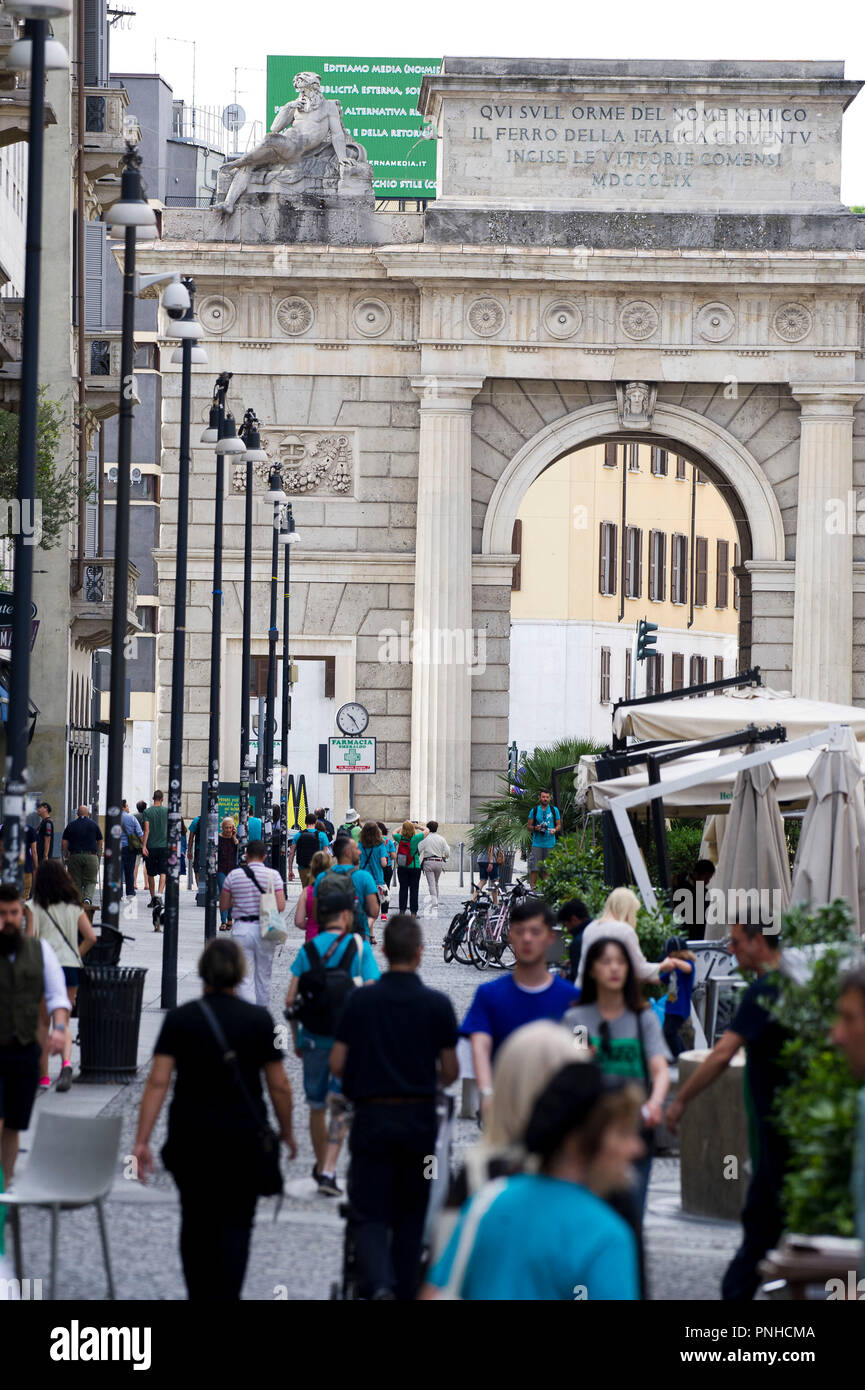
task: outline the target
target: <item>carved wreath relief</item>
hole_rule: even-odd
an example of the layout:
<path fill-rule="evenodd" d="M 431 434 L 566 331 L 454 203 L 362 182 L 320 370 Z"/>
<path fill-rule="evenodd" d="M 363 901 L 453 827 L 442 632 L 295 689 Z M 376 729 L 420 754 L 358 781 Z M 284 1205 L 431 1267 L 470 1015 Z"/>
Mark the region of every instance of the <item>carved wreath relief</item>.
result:
<path fill-rule="evenodd" d="M 353 455 L 351 438 L 347 435 L 290 432 L 277 440 L 262 438 L 262 447 L 280 465 L 284 491 L 289 494 L 301 494 L 316 491 L 325 491 L 346 495 L 352 492 L 353 472 Z M 263 462 L 252 465 L 255 478 L 260 487 L 267 487 L 270 465 Z M 233 491 L 243 493 L 245 486 L 245 464 L 239 463 L 235 468 L 233 476 Z"/>

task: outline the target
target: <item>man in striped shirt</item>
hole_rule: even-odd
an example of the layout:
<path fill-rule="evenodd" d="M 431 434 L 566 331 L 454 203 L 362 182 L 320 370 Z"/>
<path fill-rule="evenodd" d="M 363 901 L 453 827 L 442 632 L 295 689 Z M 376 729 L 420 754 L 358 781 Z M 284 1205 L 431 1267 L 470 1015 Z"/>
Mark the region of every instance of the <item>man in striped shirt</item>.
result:
<path fill-rule="evenodd" d="M 283 912 L 285 907 L 284 887 L 278 872 L 264 865 L 266 850 L 263 840 L 257 839 L 247 843 L 247 865 L 233 869 L 225 878 L 220 896 L 220 910 L 230 912 L 232 923 L 231 934 L 242 948 L 247 961 L 248 972 L 237 991 L 237 996 L 267 1009 L 270 1005 L 271 976 L 275 949 L 273 944 L 262 939 L 259 919 L 261 895 L 270 889 L 274 891 L 279 912 Z"/>

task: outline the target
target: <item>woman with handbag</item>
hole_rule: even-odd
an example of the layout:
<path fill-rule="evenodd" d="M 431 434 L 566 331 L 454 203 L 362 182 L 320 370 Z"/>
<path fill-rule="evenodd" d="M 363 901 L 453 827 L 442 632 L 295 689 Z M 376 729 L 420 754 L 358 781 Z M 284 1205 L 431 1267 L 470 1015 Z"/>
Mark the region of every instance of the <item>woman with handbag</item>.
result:
<path fill-rule="evenodd" d="M 174 1075 L 176 1080 L 162 1159 L 176 1181 L 181 1201 L 180 1251 L 189 1299 L 204 1302 L 236 1301 L 240 1298 L 258 1196 L 282 1193 L 278 1146 L 281 1138 L 293 1160 L 297 1151 L 292 1125 L 292 1095 L 269 1013 L 235 995 L 247 969 L 243 953 L 236 941 L 218 937 L 207 945 L 198 965 L 205 996 L 169 1011 L 164 1019 L 141 1104 L 133 1154 L 142 1183 L 156 1170 L 150 1140 Z M 269 1127 L 261 1084 L 262 1071 L 281 1130 L 279 1136 Z"/>
<path fill-rule="evenodd" d="M 84 958 L 96 940 L 96 934 L 77 889 L 69 874 L 59 861 L 49 859 L 40 864 L 35 874 L 31 900 L 25 904 L 26 933 L 49 942 L 62 968 L 71 1010 L 75 1003 Z M 64 1037 L 61 1072 L 57 1084 L 57 1091 L 66 1092 L 72 1084 L 71 1030 L 67 1027 Z M 46 1038 L 42 1050 L 40 1089 L 46 1090 L 51 1086 L 48 1071 L 49 1052 Z"/>
<path fill-rule="evenodd" d="M 643 1131 L 646 1152 L 636 1167 L 634 1195 L 640 1221 L 643 1216 L 651 1169 L 653 1131 L 662 1119 L 664 1102 L 670 1083 L 667 1051 L 657 1016 L 642 997 L 633 963 L 624 942 L 611 937 L 601 937 L 590 945 L 586 954 L 580 1003 L 566 1012 L 562 1021 L 584 1045 L 592 1048 L 597 1062 L 605 1076 L 628 1079 L 644 1086 L 647 1097 L 642 1107 Z"/>
<path fill-rule="evenodd" d="M 444 837 L 438 833 L 438 821 L 430 820 L 427 826 L 427 832 L 419 846 L 419 855 L 422 871 L 426 880 L 432 909 L 437 913 L 439 902 L 439 880 L 450 854 L 450 847 Z"/>

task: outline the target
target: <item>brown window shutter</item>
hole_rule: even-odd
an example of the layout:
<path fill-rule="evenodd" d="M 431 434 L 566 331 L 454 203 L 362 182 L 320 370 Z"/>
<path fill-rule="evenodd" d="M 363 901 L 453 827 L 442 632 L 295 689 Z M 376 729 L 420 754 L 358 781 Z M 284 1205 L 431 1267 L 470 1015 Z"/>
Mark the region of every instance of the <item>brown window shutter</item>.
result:
<path fill-rule="evenodd" d="M 672 653 L 671 676 L 671 688 L 674 690 L 682 689 L 684 685 L 684 654 L 677 652 Z"/>
<path fill-rule="evenodd" d="M 335 673 L 336 659 L 334 655 L 324 657 L 325 663 L 325 685 L 324 694 L 327 699 L 335 699 Z"/>
<path fill-rule="evenodd" d="M 699 536 L 695 537 L 695 593 L 694 598 L 695 606 L 705 606 L 707 602 L 708 541 L 706 537 Z"/>
<path fill-rule="evenodd" d="M 604 466 L 611 468 L 616 467 L 617 461 L 617 446 L 615 442 L 607 442 L 604 447 Z"/>
<path fill-rule="evenodd" d="M 636 552 L 636 590 L 635 597 L 640 598 L 642 594 L 642 528 L 635 528 L 634 532 Z"/>
<path fill-rule="evenodd" d="M 716 578 L 716 608 L 727 608 L 728 602 L 729 545 L 727 541 L 719 539 L 717 543 Z"/>
<path fill-rule="evenodd" d="M 662 532 L 658 532 L 658 550 L 659 554 L 658 563 L 657 597 L 661 600 L 665 599 L 666 591 L 666 535 Z"/>
<path fill-rule="evenodd" d="M 522 532 L 522 520 L 516 519 L 513 526 L 511 551 L 519 557 L 513 567 L 511 588 L 513 592 L 519 591 L 521 587 L 521 554 Z"/>
<path fill-rule="evenodd" d="M 605 574 L 605 553 L 606 523 L 601 522 L 599 528 L 599 566 L 598 579 L 599 593 L 602 595 L 606 593 Z"/>
<path fill-rule="evenodd" d="M 713 679 L 720 682 L 724 677 L 724 666 L 723 657 L 715 656 L 714 661 L 714 672 Z"/>
<path fill-rule="evenodd" d="M 738 577 L 734 572 L 733 586 L 733 604 L 734 610 L 738 611 L 740 602 L 740 586 Z M 734 552 L 733 561 L 734 571 L 740 566 L 740 549 L 738 544 L 734 542 Z"/>
<path fill-rule="evenodd" d="M 654 599 L 658 598 L 657 583 L 656 551 L 658 532 L 654 531 L 650 531 L 649 536 L 649 598 Z"/>
<path fill-rule="evenodd" d="M 676 461 L 676 477 L 681 480 L 686 478 L 686 460 L 680 456 L 677 456 Z"/>
<path fill-rule="evenodd" d="M 627 527 L 624 534 L 624 551 L 625 573 L 624 579 L 625 597 L 633 597 L 633 592 L 632 542 L 633 528 Z"/>

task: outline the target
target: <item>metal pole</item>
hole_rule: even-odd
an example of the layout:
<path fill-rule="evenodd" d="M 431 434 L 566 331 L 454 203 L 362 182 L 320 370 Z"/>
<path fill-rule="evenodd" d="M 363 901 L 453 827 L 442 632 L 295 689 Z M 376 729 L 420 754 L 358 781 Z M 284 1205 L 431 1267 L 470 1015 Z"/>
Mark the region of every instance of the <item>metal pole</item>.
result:
<path fill-rule="evenodd" d="M 209 733 L 207 795 L 207 842 L 205 920 L 205 941 L 213 939 L 217 933 L 218 903 L 219 894 L 218 874 L 219 747 L 222 592 L 222 565 L 224 498 L 224 454 L 216 451 L 212 624 L 211 635 Z M 225 425 L 225 401 L 231 373 L 222 373 L 216 383 L 215 400 L 218 410 L 218 436 L 222 439 Z"/>
<path fill-rule="evenodd" d="M 283 770 L 281 784 L 280 807 L 281 838 L 280 871 L 285 869 L 284 861 L 288 851 L 288 736 L 291 726 L 291 661 L 289 647 L 290 621 L 290 557 L 292 545 L 284 542 L 283 591 L 283 649 L 281 715 L 281 762 Z M 292 503 L 288 503 L 285 510 L 284 525 L 286 531 L 290 533 L 293 529 Z"/>
<path fill-rule="evenodd" d="M 250 735 L 251 645 L 252 568 L 253 492 L 253 462 L 247 456 L 245 467 L 245 515 L 241 673 L 240 766 L 239 811 L 238 839 L 241 860 L 245 861 L 248 832 L 250 771 L 249 755 Z"/>
<path fill-rule="evenodd" d="M 191 461 L 190 428 L 192 339 L 182 338 L 181 411 L 178 477 L 178 524 L 177 528 L 169 760 L 168 819 L 168 870 L 166 888 L 161 990 L 161 1008 L 175 1008 L 177 1001 L 177 960 L 179 928 L 181 809 L 183 758 L 183 729 L 184 673 L 186 648 L 187 562 L 188 540 L 189 484 Z M 194 282 L 187 278 L 185 283 L 192 299 L 195 288 Z"/>
<path fill-rule="evenodd" d="M 133 365 L 136 292 L 135 275 L 136 226 L 126 226 L 124 251 L 121 349 L 121 386 L 118 425 L 118 473 L 115 510 L 114 571 L 111 642 L 109 724 L 106 787 L 105 867 L 103 884 L 102 923 L 118 929 L 122 882 L 120 841 L 122 832 L 121 813 L 126 711 L 126 632 L 127 628 L 130 530 L 130 474 L 133 414 Z M 140 164 L 140 158 L 130 151 L 127 156 L 132 168 Z"/>
<path fill-rule="evenodd" d="M 14 595 L 12 621 L 6 783 L 4 798 L 3 882 L 21 883 L 20 854 L 28 780 L 30 653 L 33 570 L 33 541 L 34 537 L 39 388 L 39 332 L 43 172 L 46 20 L 30 20 L 28 29 L 32 46 L 30 78 L 25 280 L 22 326 L 22 369 L 18 444 L 17 497 L 22 521 L 14 538 Z"/>
<path fill-rule="evenodd" d="M 272 820 L 275 725 L 275 699 L 276 651 L 278 634 L 277 617 L 278 555 L 279 543 L 279 503 L 275 502 L 273 508 L 272 564 L 271 569 L 266 710 L 264 736 L 264 784 L 263 833 L 266 849 L 266 863 L 270 864 L 272 860 Z M 281 478 L 276 470 L 272 475 L 272 486 Z"/>

